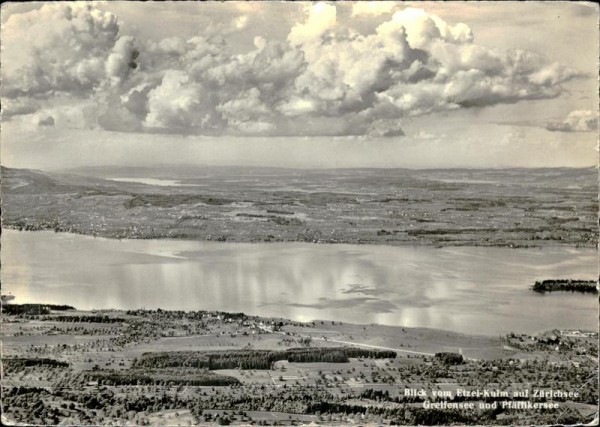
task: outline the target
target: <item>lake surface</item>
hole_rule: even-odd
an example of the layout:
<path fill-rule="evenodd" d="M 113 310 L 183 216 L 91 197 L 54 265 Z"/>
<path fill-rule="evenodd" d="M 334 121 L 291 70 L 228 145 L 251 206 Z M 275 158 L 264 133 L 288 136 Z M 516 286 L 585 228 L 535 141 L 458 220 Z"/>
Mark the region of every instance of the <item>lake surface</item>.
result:
<path fill-rule="evenodd" d="M 117 177 L 115 178 L 107 178 L 107 179 L 118 182 L 124 182 L 139 183 L 148 185 L 161 186 L 201 186 L 203 185 L 189 184 L 185 184 L 178 180 L 159 179 L 153 178 L 125 177 L 123 178 Z"/>
<path fill-rule="evenodd" d="M 80 309 L 107 308 L 160 308 L 174 310 L 219 310 L 303 320 L 323 319 L 357 323 L 376 323 L 401 326 L 438 328 L 460 332 L 495 335 L 512 331 L 529 333 L 556 328 L 575 328 L 598 329 L 598 297 L 590 295 L 566 293 L 538 294 L 528 290 L 536 280 L 555 278 L 593 279 L 598 277 L 597 250 L 568 248 L 520 249 L 472 247 L 446 248 L 404 246 L 324 245 L 297 243 L 263 243 L 259 244 L 162 240 L 114 240 L 62 233 L 2 230 L 2 292 L 16 295 L 15 303 L 38 302 L 72 305 Z"/>

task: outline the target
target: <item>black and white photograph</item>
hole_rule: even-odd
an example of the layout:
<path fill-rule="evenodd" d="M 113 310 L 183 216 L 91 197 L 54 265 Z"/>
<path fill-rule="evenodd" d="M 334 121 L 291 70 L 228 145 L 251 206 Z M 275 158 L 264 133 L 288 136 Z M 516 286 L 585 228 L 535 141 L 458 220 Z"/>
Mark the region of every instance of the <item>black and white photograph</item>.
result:
<path fill-rule="evenodd" d="M 50 426 L 270 426 L 599 425 L 599 365 L 599 5 L 583 1 L 362 1 L 74 1 L 5 2 L 1 5 L 0 236 L 1 421 L 5 425 Z"/>

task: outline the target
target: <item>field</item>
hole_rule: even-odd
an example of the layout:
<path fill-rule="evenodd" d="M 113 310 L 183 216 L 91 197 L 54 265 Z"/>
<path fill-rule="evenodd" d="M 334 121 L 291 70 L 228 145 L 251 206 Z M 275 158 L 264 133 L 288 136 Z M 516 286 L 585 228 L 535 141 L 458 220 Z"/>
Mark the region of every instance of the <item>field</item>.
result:
<path fill-rule="evenodd" d="M 595 247 L 598 237 L 597 169 L 420 170 L 377 169 L 304 170 L 261 168 L 182 167 L 173 168 L 91 168 L 61 173 L 2 168 L 3 226 L 31 230 L 48 229 L 115 238 L 182 238 L 206 240 L 249 242 L 268 241 L 303 241 L 321 243 L 407 244 L 526 247 L 558 244 L 576 246 Z"/>
<path fill-rule="evenodd" d="M 326 321 L 305 323 L 219 312 L 119 311 L 84 312 L 73 309 L 50 310 L 41 314 L 14 305 L 13 314 L 2 313 L 3 370 L 2 385 L 3 423 L 51 424 L 190 425 L 201 423 L 271 425 L 309 424 L 335 425 L 362 424 L 542 424 L 587 422 L 597 414 L 598 389 L 597 378 L 598 361 L 597 332 L 573 330 L 554 330 L 535 336 L 510 334 L 502 337 L 470 336 L 437 330 L 350 324 Z M 512 409 L 492 406 L 523 403 L 551 405 L 550 409 Z M 434 409 L 429 404 L 448 404 L 475 405 L 473 409 Z M 564 394 L 541 397 L 536 390 L 560 392 Z M 485 401 L 492 407 L 479 408 Z"/>

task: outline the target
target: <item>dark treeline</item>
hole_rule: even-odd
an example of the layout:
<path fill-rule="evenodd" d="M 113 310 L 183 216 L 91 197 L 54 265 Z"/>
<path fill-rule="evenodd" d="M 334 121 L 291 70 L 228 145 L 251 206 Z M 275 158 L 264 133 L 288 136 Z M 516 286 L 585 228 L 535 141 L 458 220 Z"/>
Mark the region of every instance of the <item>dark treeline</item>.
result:
<path fill-rule="evenodd" d="M 362 414 L 366 413 L 368 409 L 366 406 L 352 405 L 347 404 L 343 403 L 329 402 L 326 401 L 322 402 L 316 402 L 309 404 L 306 408 L 305 413 L 310 414 L 321 413 L 319 414 L 328 413 L 355 413 Z"/>
<path fill-rule="evenodd" d="M 205 195 L 189 194 L 169 194 L 165 195 L 161 194 L 139 194 L 134 196 L 123 204 L 126 209 L 130 209 L 136 207 L 141 206 L 172 207 L 189 204 L 203 203 L 211 205 L 226 205 L 234 202 L 233 200 Z"/>
<path fill-rule="evenodd" d="M 396 358 L 396 352 L 387 350 L 366 349 L 351 347 L 336 347 L 334 348 L 293 348 L 282 352 L 288 362 L 305 363 L 321 362 L 338 363 L 342 363 L 349 362 L 349 358 L 371 358 L 375 359 Z"/>
<path fill-rule="evenodd" d="M 8 315 L 43 315 L 50 314 L 51 309 L 52 310 L 58 311 L 75 310 L 75 308 L 71 306 L 67 305 L 38 304 L 2 304 L 2 313 Z"/>
<path fill-rule="evenodd" d="M 166 352 L 144 353 L 140 359 L 135 361 L 132 366 L 142 368 L 188 367 L 211 369 L 270 369 L 273 362 L 284 360 L 291 362 L 304 363 L 324 362 L 329 363 L 344 363 L 349 362 L 349 358 L 396 358 L 396 353 L 391 351 L 363 349 L 346 347 L 338 347 L 336 348 L 295 348 L 282 351 L 264 350 L 235 350 L 219 352 Z"/>
<path fill-rule="evenodd" d="M 5 358 L 2 360 L 3 370 L 7 373 L 20 370 L 27 367 L 37 366 L 58 367 L 69 367 L 69 363 L 53 359 L 45 358 Z"/>
<path fill-rule="evenodd" d="M 43 321 L 72 322 L 95 323 L 122 323 L 127 321 L 127 319 L 116 317 L 110 317 L 106 315 L 88 315 L 78 316 L 59 315 L 55 316 L 45 316 L 37 319 Z"/>
<path fill-rule="evenodd" d="M 436 359 L 442 362 L 443 364 L 448 365 L 453 365 L 462 364 L 463 362 L 463 357 L 461 354 L 449 352 L 441 352 L 435 354 L 435 359 Z"/>
<path fill-rule="evenodd" d="M 157 373 L 146 370 L 142 370 L 130 369 L 132 370 L 118 372 L 114 371 L 87 371 L 84 376 L 87 381 L 98 381 L 99 385 L 110 385 L 114 386 L 135 385 L 174 385 L 197 386 L 228 386 L 240 384 L 238 380 L 232 377 L 199 370 L 193 373 L 187 372 L 184 374 Z"/>
<path fill-rule="evenodd" d="M 365 399 L 381 401 L 393 401 L 388 390 L 375 390 L 371 388 L 368 388 L 361 393 L 359 397 Z"/>
<path fill-rule="evenodd" d="M 598 293 L 597 282 L 592 280 L 583 280 L 561 279 L 536 281 L 532 289 L 533 291 L 542 293 L 556 291 L 566 291 L 586 293 Z"/>
<path fill-rule="evenodd" d="M 193 320 L 202 320 L 208 317 L 216 318 L 218 315 L 222 321 L 242 321 L 251 318 L 242 312 L 232 313 L 217 311 L 194 311 L 172 310 L 164 310 L 159 308 L 155 310 L 143 309 L 127 310 L 125 314 L 134 316 L 147 317 L 176 320 L 184 319 Z"/>

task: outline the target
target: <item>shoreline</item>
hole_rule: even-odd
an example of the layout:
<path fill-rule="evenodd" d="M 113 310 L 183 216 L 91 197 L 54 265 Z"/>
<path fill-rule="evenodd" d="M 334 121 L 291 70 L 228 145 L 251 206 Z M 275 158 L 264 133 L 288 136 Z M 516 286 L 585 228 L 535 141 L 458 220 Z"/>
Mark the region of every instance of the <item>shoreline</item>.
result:
<path fill-rule="evenodd" d="M 342 326 L 352 329 L 376 329 L 380 331 L 386 331 L 386 336 L 399 336 L 399 331 L 409 331 L 420 336 L 439 336 L 454 337 L 459 339 L 494 340 L 501 336 L 507 336 L 513 334 L 528 335 L 532 336 L 548 334 L 553 331 L 578 331 L 592 334 L 598 330 L 574 325 L 566 327 L 549 327 L 533 331 L 519 330 L 512 330 L 505 333 L 485 333 L 465 332 L 433 327 L 397 325 L 378 323 L 370 323 L 350 322 L 338 319 L 324 318 L 318 318 L 307 320 L 302 320 L 291 318 L 255 314 L 243 311 L 237 312 L 214 309 L 184 310 L 158 307 L 116 308 L 112 307 L 84 309 L 74 307 L 63 311 L 73 314 L 86 314 L 101 315 L 131 312 L 155 312 L 191 314 L 196 313 L 214 313 L 227 316 L 239 315 L 249 318 L 259 319 L 269 322 L 283 321 L 308 326 L 315 326 L 319 332 L 332 333 L 332 326 Z M 0 303 L 0 310 L 5 306 L 61 306 L 66 304 L 29 302 Z M 370 347 L 370 343 L 353 343 L 357 345 Z M 392 349 L 382 344 L 376 347 Z M 64 310 L 51 310 L 56 314 Z M 2 310 L 0 316 L 6 316 Z"/>
<path fill-rule="evenodd" d="M 40 261 L 35 269 L 45 268 L 64 280 L 69 292 L 59 289 L 56 293 L 45 287 L 31 293 L 18 287 L 19 276 L 9 276 L 9 268 L 2 277 L 6 280 L 4 292 L 11 291 L 22 302 L 46 301 L 59 304 L 68 298 L 72 305 L 85 309 L 101 308 L 134 309 L 140 307 L 174 310 L 218 309 L 240 311 L 259 316 L 280 316 L 299 321 L 326 319 L 332 321 L 371 323 L 392 326 L 418 326 L 489 336 L 511 332 L 534 333 L 555 325 L 559 327 L 592 327 L 591 319 L 597 318 L 597 303 L 584 295 L 566 295 L 566 300 L 556 293 L 544 296 L 527 290 L 537 280 L 563 277 L 564 271 L 556 263 L 551 271 L 544 267 L 545 261 L 524 277 L 507 275 L 498 291 L 510 303 L 488 313 L 483 307 L 493 307 L 494 301 L 485 285 L 493 286 L 503 273 L 503 267 L 497 267 L 497 273 L 476 278 L 457 278 L 449 289 L 463 289 L 462 299 L 452 302 L 452 295 L 443 296 L 429 295 L 421 307 L 421 287 L 431 287 L 438 282 L 400 274 L 398 265 L 384 284 L 374 284 L 376 268 L 370 264 L 362 269 L 364 286 L 353 285 L 355 278 L 348 272 L 361 256 L 363 260 L 380 260 L 386 265 L 394 266 L 398 259 L 406 259 L 410 270 L 411 260 L 419 260 L 416 265 L 427 265 L 427 259 L 453 265 L 463 259 L 471 266 L 483 257 L 500 265 L 526 259 L 545 260 L 577 259 L 579 267 L 567 270 L 571 278 L 592 279 L 596 272 L 588 267 L 597 254 L 595 249 L 570 249 L 563 248 L 513 251 L 508 248 L 466 248 L 460 249 L 421 247 L 400 248 L 347 245 L 331 246 L 302 243 L 276 243 L 272 246 L 248 243 L 229 245 L 225 242 L 199 242 L 174 239 L 167 241 L 114 240 L 70 233 L 57 234 L 50 231 L 35 233 L 19 233 L 15 230 L 5 230 L 4 240 L 6 253 L 3 260 L 19 264 L 18 260 L 33 256 Z M 237 280 L 228 277 L 226 267 L 220 267 L 219 273 L 197 273 L 200 282 L 185 277 L 201 268 L 199 263 L 211 253 L 221 254 L 215 260 L 234 254 L 236 259 L 253 259 L 251 263 L 239 261 L 243 267 Z M 292 267 L 284 267 L 250 287 L 240 285 L 280 260 L 287 262 L 300 258 L 301 274 L 296 279 L 274 285 Z M 330 294 L 319 274 L 313 273 L 313 267 L 323 256 L 336 258 L 336 291 Z M 84 264 L 96 256 L 102 268 L 97 269 L 98 279 L 76 274 L 64 274 L 74 260 Z M 157 272 L 168 271 L 167 263 L 183 273 L 183 281 L 153 280 Z M 125 266 L 140 264 L 144 267 L 124 267 L 126 272 L 135 268 L 136 276 L 125 276 L 115 281 L 111 279 L 112 263 Z M 540 318 L 525 322 L 530 316 L 520 316 L 512 306 L 527 310 L 527 306 L 547 307 Z M 444 322 L 429 317 L 434 313 L 438 316 L 451 316 L 454 311 L 459 318 Z M 290 295 L 277 296 L 277 291 L 304 292 L 303 296 L 293 300 Z M 107 288 L 131 297 L 112 299 L 106 295 Z M 548 307 L 555 307 L 563 320 L 554 321 Z M 145 297 L 137 292 L 156 292 L 163 298 Z M 585 309 L 571 318 L 570 305 Z M 176 297 L 178 290 L 186 290 L 187 300 Z M 225 304 L 218 303 L 224 296 L 238 302 Z M 253 296 L 244 302 L 243 295 L 249 289 Z M 42 251 L 28 252 L 36 247 L 46 248 Z M 84 291 L 81 287 L 82 282 L 91 287 Z M 451 301 L 451 306 L 442 306 L 442 301 Z M 61 245 L 68 249 L 59 256 Z M 475 303 L 474 297 L 483 305 L 470 306 Z M 504 316 L 516 313 L 510 320 Z"/>
<path fill-rule="evenodd" d="M 413 326 L 389 325 L 374 323 L 359 323 L 325 319 L 318 319 L 303 321 L 288 318 L 256 315 L 243 312 L 232 312 L 217 310 L 175 310 L 156 308 L 119 309 L 111 308 L 98 308 L 86 310 L 63 304 L 37 303 L 2 303 L 0 315 L 3 325 L 22 322 L 5 322 L 7 317 L 31 321 L 42 324 L 46 321 L 52 321 L 55 316 L 62 316 L 62 321 L 69 317 L 104 318 L 129 319 L 140 313 L 153 314 L 162 314 L 168 316 L 184 317 L 201 315 L 213 319 L 246 319 L 266 325 L 275 325 L 279 324 L 294 325 L 310 335 L 303 335 L 297 331 L 293 335 L 305 338 L 309 337 L 315 340 L 332 343 L 433 356 L 435 352 L 456 350 L 467 341 L 476 345 L 464 349 L 466 358 L 469 352 L 476 350 L 500 348 L 504 338 L 511 336 L 547 336 L 558 331 L 567 335 L 573 332 L 584 335 L 597 333 L 596 330 L 574 327 L 560 329 L 551 327 L 532 333 L 513 331 L 503 334 L 481 334 L 460 332 L 436 328 Z M 365 336 L 374 335 L 387 338 L 394 337 L 405 340 L 410 336 L 414 341 L 414 346 L 401 349 L 394 347 L 393 341 L 383 341 L 379 344 L 354 340 L 336 340 L 331 337 L 336 334 L 341 336 L 356 335 L 362 330 Z M 28 310 L 36 309 L 38 313 L 6 314 L 4 308 L 29 306 Z M 181 335 L 179 336 L 161 336 L 165 340 L 195 339 L 206 335 Z M 288 335 L 288 333 L 271 326 L 260 327 L 259 329 L 273 334 Z M 2 338 L 8 337 L 3 333 Z M 55 307 L 68 307 L 59 309 Z"/>
<path fill-rule="evenodd" d="M 57 230 L 51 226 L 32 229 L 28 229 L 10 224 L 3 224 L 0 229 L 22 232 L 50 232 L 66 234 L 111 240 L 126 240 L 137 241 L 152 240 L 224 243 L 257 244 L 291 244 L 340 245 L 379 246 L 404 247 L 408 246 L 442 248 L 477 247 L 513 249 L 535 249 L 539 250 L 557 248 L 588 249 L 598 249 L 598 244 L 585 244 L 560 243 L 556 241 L 547 241 L 534 245 L 512 243 L 476 242 L 466 241 L 461 243 L 453 242 L 440 242 L 429 240 L 402 240 L 388 241 L 338 240 L 334 241 L 328 240 L 311 241 L 307 240 L 265 239 L 261 240 L 253 239 L 241 239 L 229 238 L 224 240 L 209 238 L 195 238 L 191 236 L 180 235 L 132 236 L 123 237 L 110 233 L 98 233 L 94 231 L 84 230 L 61 229 Z"/>

